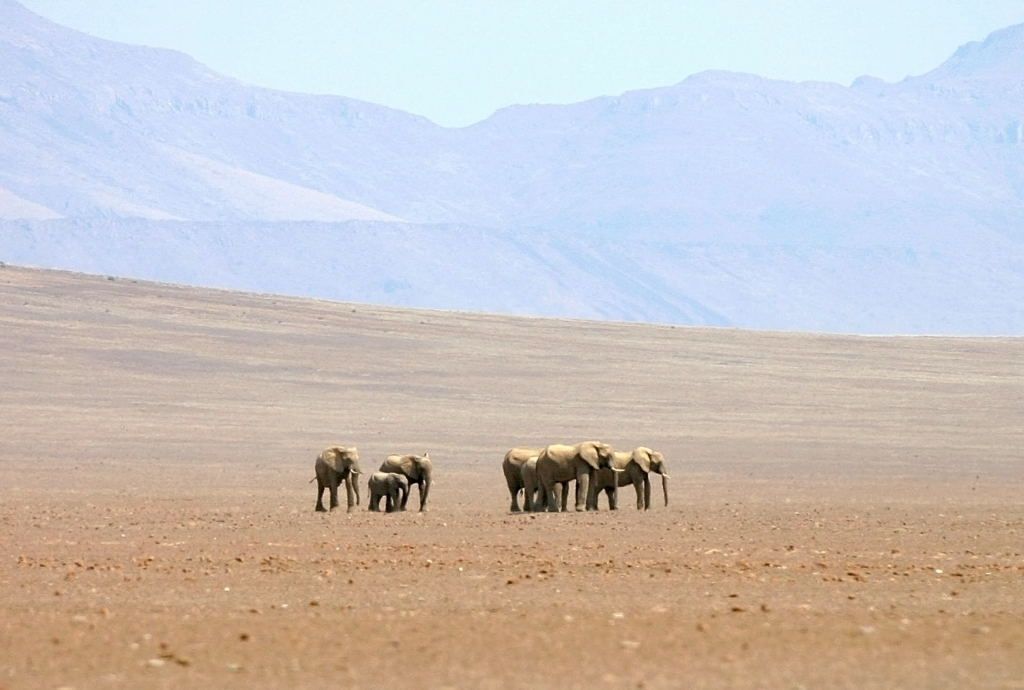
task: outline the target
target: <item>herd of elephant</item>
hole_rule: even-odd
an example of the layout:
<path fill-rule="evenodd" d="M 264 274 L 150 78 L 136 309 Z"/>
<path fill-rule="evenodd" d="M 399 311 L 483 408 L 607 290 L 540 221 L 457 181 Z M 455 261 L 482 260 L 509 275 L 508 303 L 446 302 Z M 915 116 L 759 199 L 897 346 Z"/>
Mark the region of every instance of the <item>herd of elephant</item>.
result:
<path fill-rule="evenodd" d="M 505 455 L 503 469 L 511 499 L 511 512 L 520 512 L 518 501 L 519 491 L 523 492 L 523 510 L 527 512 L 567 511 L 569 481 L 576 480 L 575 507 L 577 511 L 598 509 L 598 498 L 602 490 L 606 493 L 610 510 L 618 509 L 618 488 L 633 485 L 636 492 L 637 510 L 649 510 L 651 489 L 649 473 L 661 474 L 665 505 L 668 506 L 667 468 L 662 454 L 647 447 L 637 447 L 631 452 L 616 452 L 606 443 L 588 441 L 572 445 L 549 445 L 543 448 L 512 448 Z"/>
<path fill-rule="evenodd" d="M 575 507 L 577 511 L 598 509 L 598 498 L 601 491 L 606 493 L 610 510 L 618 509 L 618 488 L 633 485 L 636 492 L 637 508 L 643 510 L 650 508 L 650 473 L 661 474 L 665 505 L 668 504 L 667 470 L 663 454 L 646 447 L 638 447 L 630 452 L 616 452 L 607 443 L 588 441 L 572 445 L 553 444 L 542 448 L 512 448 L 505 454 L 502 467 L 510 495 L 512 512 L 558 511 L 567 509 L 569 482 L 576 481 Z M 405 511 L 412 484 L 419 486 L 420 511 L 426 511 L 433 470 L 429 452 L 422 455 L 390 455 L 368 479 L 369 511 L 379 511 L 383 499 L 386 512 Z M 358 478 L 361 472 L 357 447 L 332 446 L 321 452 L 315 462 L 317 489 L 316 511 L 324 511 L 323 492 L 329 490 L 330 510 L 339 507 L 338 488 L 345 485 L 349 513 L 360 501 Z M 523 492 L 523 508 L 519 506 L 519 493 Z"/>

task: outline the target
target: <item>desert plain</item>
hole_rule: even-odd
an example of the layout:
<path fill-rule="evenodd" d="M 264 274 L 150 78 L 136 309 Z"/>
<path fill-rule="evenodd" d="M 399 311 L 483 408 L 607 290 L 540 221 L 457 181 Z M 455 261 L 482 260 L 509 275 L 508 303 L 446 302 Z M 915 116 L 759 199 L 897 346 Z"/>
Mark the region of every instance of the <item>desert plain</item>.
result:
<path fill-rule="evenodd" d="M 0 688 L 346 687 L 351 688 L 1024 688 L 1024 338 L 873 337 L 760 332 L 417 311 L 183 287 L 6 266 L 0 278 Z M 625 488 L 619 511 L 511 514 L 500 464 L 507 447 L 601 439 L 621 450 L 644 444 L 664 452 L 671 471 L 669 506 L 662 505 L 656 477 L 653 509 L 639 513 Z M 430 452 L 436 466 L 428 513 L 314 512 L 313 458 L 333 443 L 358 446 L 363 470 L 374 470 L 387 454 Z"/>

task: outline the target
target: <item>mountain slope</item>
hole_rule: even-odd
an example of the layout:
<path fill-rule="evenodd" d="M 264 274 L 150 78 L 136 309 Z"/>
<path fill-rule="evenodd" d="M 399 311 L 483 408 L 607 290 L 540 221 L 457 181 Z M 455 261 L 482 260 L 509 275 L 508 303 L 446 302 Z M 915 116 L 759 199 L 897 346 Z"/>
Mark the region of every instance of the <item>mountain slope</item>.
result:
<path fill-rule="evenodd" d="M 399 304 L 686 323 L 877 332 L 1024 333 L 1019 295 L 1024 293 L 1024 114 L 1024 26 L 1011 27 L 962 48 L 934 71 L 893 84 L 865 77 L 851 85 L 782 82 L 741 74 L 706 72 L 670 86 L 561 106 L 513 106 L 471 127 L 449 130 L 416 116 L 347 98 L 288 93 L 252 87 L 218 75 L 181 53 L 107 42 L 55 25 L 9 0 L 0 2 L 0 260 L 169 280 Z M 344 267 L 344 278 L 309 280 Z"/>

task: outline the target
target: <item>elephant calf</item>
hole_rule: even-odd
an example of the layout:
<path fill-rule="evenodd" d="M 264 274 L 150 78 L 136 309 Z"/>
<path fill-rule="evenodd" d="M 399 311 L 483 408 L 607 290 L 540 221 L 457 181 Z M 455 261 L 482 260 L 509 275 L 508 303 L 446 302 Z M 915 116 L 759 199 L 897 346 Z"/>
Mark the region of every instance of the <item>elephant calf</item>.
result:
<path fill-rule="evenodd" d="M 376 472 L 368 479 L 369 501 L 369 511 L 379 512 L 380 498 L 386 498 L 386 513 L 405 510 L 404 502 L 409 492 L 409 482 L 403 474 L 390 472 Z"/>
<path fill-rule="evenodd" d="M 522 465 L 521 473 L 524 490 L 524 503 L 523 512 L 543 512 L 547 510 L 547 492 L 537 476 L 537 468 L 538 456 L 532 456 Z M 569 481 L 561 482 L 561 511 L 566 511 L 567 507 Z"/>

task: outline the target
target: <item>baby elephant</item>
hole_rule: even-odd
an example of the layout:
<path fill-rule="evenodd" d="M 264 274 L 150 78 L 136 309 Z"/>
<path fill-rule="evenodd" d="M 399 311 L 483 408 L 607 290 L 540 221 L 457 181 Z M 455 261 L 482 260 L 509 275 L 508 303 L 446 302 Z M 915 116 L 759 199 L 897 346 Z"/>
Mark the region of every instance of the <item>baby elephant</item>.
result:
<path fill-rule="evenodd" d="M 376 472 L 368 479 L 369 495 L 369 511 L 379 512 L 379 503 L 381 498 L 386 498 L 386 513 L 404 510 L 403 506 L 409 492 L 409 484 L 407 478 L 400 473 Z"/>

